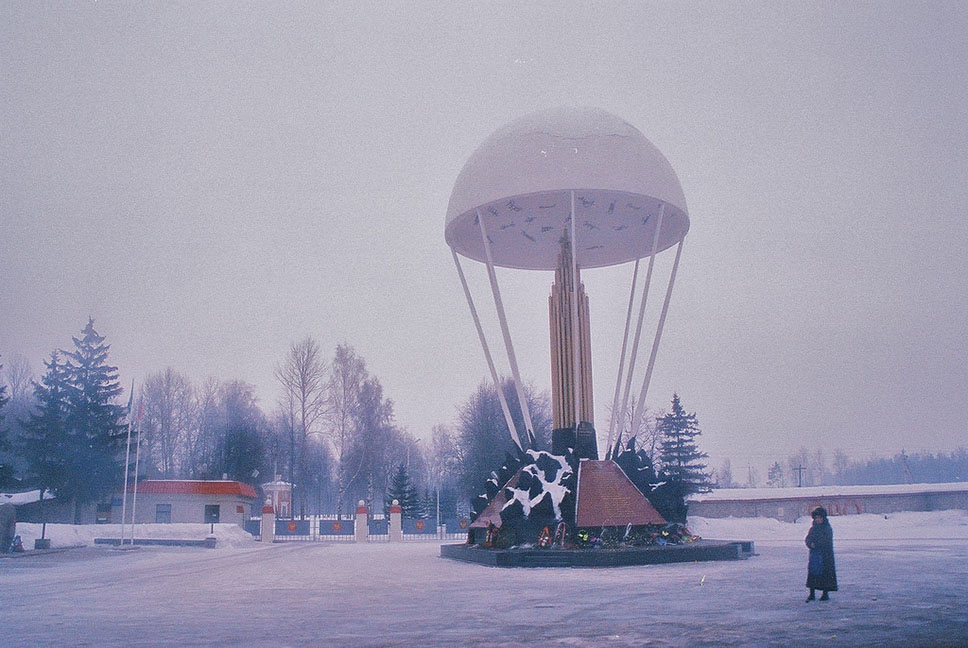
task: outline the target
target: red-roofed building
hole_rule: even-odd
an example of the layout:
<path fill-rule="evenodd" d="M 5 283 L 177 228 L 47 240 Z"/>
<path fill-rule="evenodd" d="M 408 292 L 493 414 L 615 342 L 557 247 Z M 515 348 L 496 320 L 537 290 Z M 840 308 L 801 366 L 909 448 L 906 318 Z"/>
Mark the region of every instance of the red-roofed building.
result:
<path fill-rule="evenodd" d="M 137 485 L 136 523 L 234 523 L 244 526 L 244 522 L 252 515 L 253 505 L 258 503 L 258 495 L 253 487 L 238 481 L 218 480 L 209 481 L 197 480 L 143 480 Z M 111 518 L 115 521 L 121 521 L 121 493 L 114 496 Z M 134 502 L 133 489 L 129 488 L 127 505 L 129 520 Z"/>
<path fill-rule="evenodd" d="M 262 490 L 272 506 L 278 518 L 292 518 L 292 493 L 293 487 L 291 483 L 283 481 L 280 475 L 276 475 L 274 481 L 262 484 Z"/>

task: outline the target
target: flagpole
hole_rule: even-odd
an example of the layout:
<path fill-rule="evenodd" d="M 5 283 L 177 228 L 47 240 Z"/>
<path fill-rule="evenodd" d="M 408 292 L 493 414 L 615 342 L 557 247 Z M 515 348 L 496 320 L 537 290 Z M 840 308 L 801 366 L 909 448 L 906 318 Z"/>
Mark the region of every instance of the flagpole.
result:
<path fill-rule="evenodd" d="M 121 531 L 120 544 L 124 546 L 126 516 L 126 505 L 130 452 L 131 431 L 132 423 L 132 408 L 134 388 L 134 381 L 132 378 L 132 386 L 129 394 L 128 415 L 127 436 L 125 462 L 122 507 Z"/>
<path fill-rule="evenodd" d="M 142 428 L 142 416 L 143 396 L 139 401 L 137 420 L 136 458 L 133 493 L 132 519 L 131 526 L 131 543 L 133 546 L 134 540 L 134 530 L 136 511 L 138 483 L 138 476 L 140 456 L 140 444 Z"/>

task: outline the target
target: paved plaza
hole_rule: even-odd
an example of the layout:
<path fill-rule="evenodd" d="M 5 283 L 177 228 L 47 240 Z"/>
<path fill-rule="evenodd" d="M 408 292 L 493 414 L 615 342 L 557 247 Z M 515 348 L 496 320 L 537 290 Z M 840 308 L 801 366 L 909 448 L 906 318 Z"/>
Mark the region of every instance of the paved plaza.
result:
<path fill-rule="evenodd" d="M 499 569 L 440 559 L 437 542 L 352 544 L 294 543 L 218 549 L 148 548 L 126 551 L 89 547 L 48 554 L 0 559 L 0 622 L 4 646 L 305 646 L 792 646 L 813 643 L 836 646 L 963 646 L 968 644 L 968 608 L 964 600 L 968 578 L 968 543 L 963 539 L 841 540 L 836 547 L 841 590 L 828 602 L 804 603 L 805 548 L 792 540 L 757 541 L 755 557 L 744 561 L 692 563 L 606 569 Z"/>

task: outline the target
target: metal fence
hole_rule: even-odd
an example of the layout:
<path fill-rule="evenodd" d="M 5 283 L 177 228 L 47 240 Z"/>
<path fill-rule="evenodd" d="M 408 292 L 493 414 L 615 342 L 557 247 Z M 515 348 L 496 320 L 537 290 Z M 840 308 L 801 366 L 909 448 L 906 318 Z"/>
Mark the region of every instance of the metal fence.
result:
<path fill-rule="evenodd" d="M 331 542 L 353 542 L 355 538 L 354 531 L 355 521 L 353 517 L 342 518 L 311 516 L 304 519 L 276 519 L 275 524 L 275 541 L 280 542 L 297 541 L 308 542 L 322 541 Z M 445 520 L 443 525 L 438 527 L 435 519 L 418 520 L 404 519 L 402 523 L 403 541 L 466 540 L 468 520 Z M 388 520 L 381 517 L 375 517 L 368 521 L 370 542 L 387 542 L 389 537 L 388 530 Z M 245 530 L 258 538 L 261 534 L 261 517 L 254 517 L 246 521 L 244 525 Z"/>

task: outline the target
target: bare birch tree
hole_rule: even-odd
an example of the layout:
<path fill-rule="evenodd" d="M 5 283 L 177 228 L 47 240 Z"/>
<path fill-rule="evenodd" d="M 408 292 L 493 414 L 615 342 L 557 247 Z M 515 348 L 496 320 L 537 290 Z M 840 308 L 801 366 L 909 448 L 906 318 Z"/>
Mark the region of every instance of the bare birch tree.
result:
<path fill-rule="evenodd" d="M 9 390 L 7 394 L 8 401 L 0 413 L 0 451 L 2 451 L 2 439 L 5 434 L 9 452 L 0 457 L 0 472 L 6 472 L 8 476 L 25 468 L 23 460 L 19 457 L 19 453 L 10 451 L 20 443 L 24 431 L 22 423 L 27 420 L 35 402 L 34 387 L 34 376 L 28 359 L 23 354 L 13 354 L 4 360 L 0 374 L 4 378 L 0 382 L 0 392 L 4 391 L 4 379 Z"/>
<path fill-rule="evenodd" d="M 162 475 L 166 478 L 171 478 L 185 473 L 184 467 L 178 465 L 179 449 L 184 446 L 191 429 L 196 423 L 197 406 L 194 389 L 189 378 L 169 367 L 163 371 L 149 376 L 142 385 L 142 395 L 144 399 L 143 428 L 147 433 L 142 441 L 142 450 Z"/>
<path fill-rule="evenodd" d="M 393 450 L 407 448 L 401 441 L 400 431 L 393 425 L 393 403 L 384 397 L 381 382 L 374 376 L 370 376 L 360 386 L 356 407 L 353 413 L 353 435 L 346 461 L 353 467 L 345 486 L 365 501 L 371 514 L 375 511 L 378 490 L 381 496 L 387 484 Z"/>
<path fill-rule="evenodd" d="M 352 347 L 340 344 L 336 349 L 330 370 L 327 394 L 328 398 L 328 432 L 333 445 L 337 494 L 337 514 L 342 517 L 346 489 L 353 476 L 349 460 L 351 453 L 355 428 L 355 413 L 359 404 L 361 388 L 368 377 L 364 361 L 356 355 Z"/>
<path fill-rule="evenodd" d="M 812 456 L 812 463 L 811 468 L 815 476 L 814 481 L 814 485 L 820 486 L 825 485 L 828 477 L 828 473 L 825 454 L 822 448 L 817 448 Z"/>
<path fill-rule="evenodd" d="M 24 356 L 20 354 L 14 354 L 8 357 L 2 370 L 8 386 L 9 384 L 10 392 L 8 395 L 11 401 L 16 401 L 30 398 L 32 391 L 32 382 L 34 378 L 33 372 L 28 359 Z"/>
<path fill-rule="evenodd" d="M 184 437 L 179 463 L 183 476 L 190 478 L 200 478 L 208 473 L 216 452 L 219 416 L 219 398 L 220 382 L 211 376 L 197 390 L 196 416 L 194 422 L 187 431 Z"/>
<path fill-rule="evenodd" d="M 283 388 L 282 406 L 289 414 L 289 482 L 293 484 L 294 494 L 297 498 L 301 515 L 305 514 L 307 467 L 305 459 L 307 438 L 310 434 L 317 433 L 326 411 L 327 401 L 327 367 L 318 345 L 310 336 L 300 342 L 291 344 L 285 361 L 275 369 L 275 376 Z M 296 500 L 292 503 L 295 511 Z"/>
<path fill-rule="evenodd" d="M 429 450 L 426 457 L 428 482 L 434 489 L 434 498 L 442 516 L 451 515 L 457 515 L 451 504 L 456 504 L 457 486 L 462 460 L 462 446 L 457 443 L 456 432 L 445 425 L 435 425 L 432 430 Z M 445 494 L 442 499 L 441 492 Z"/>

